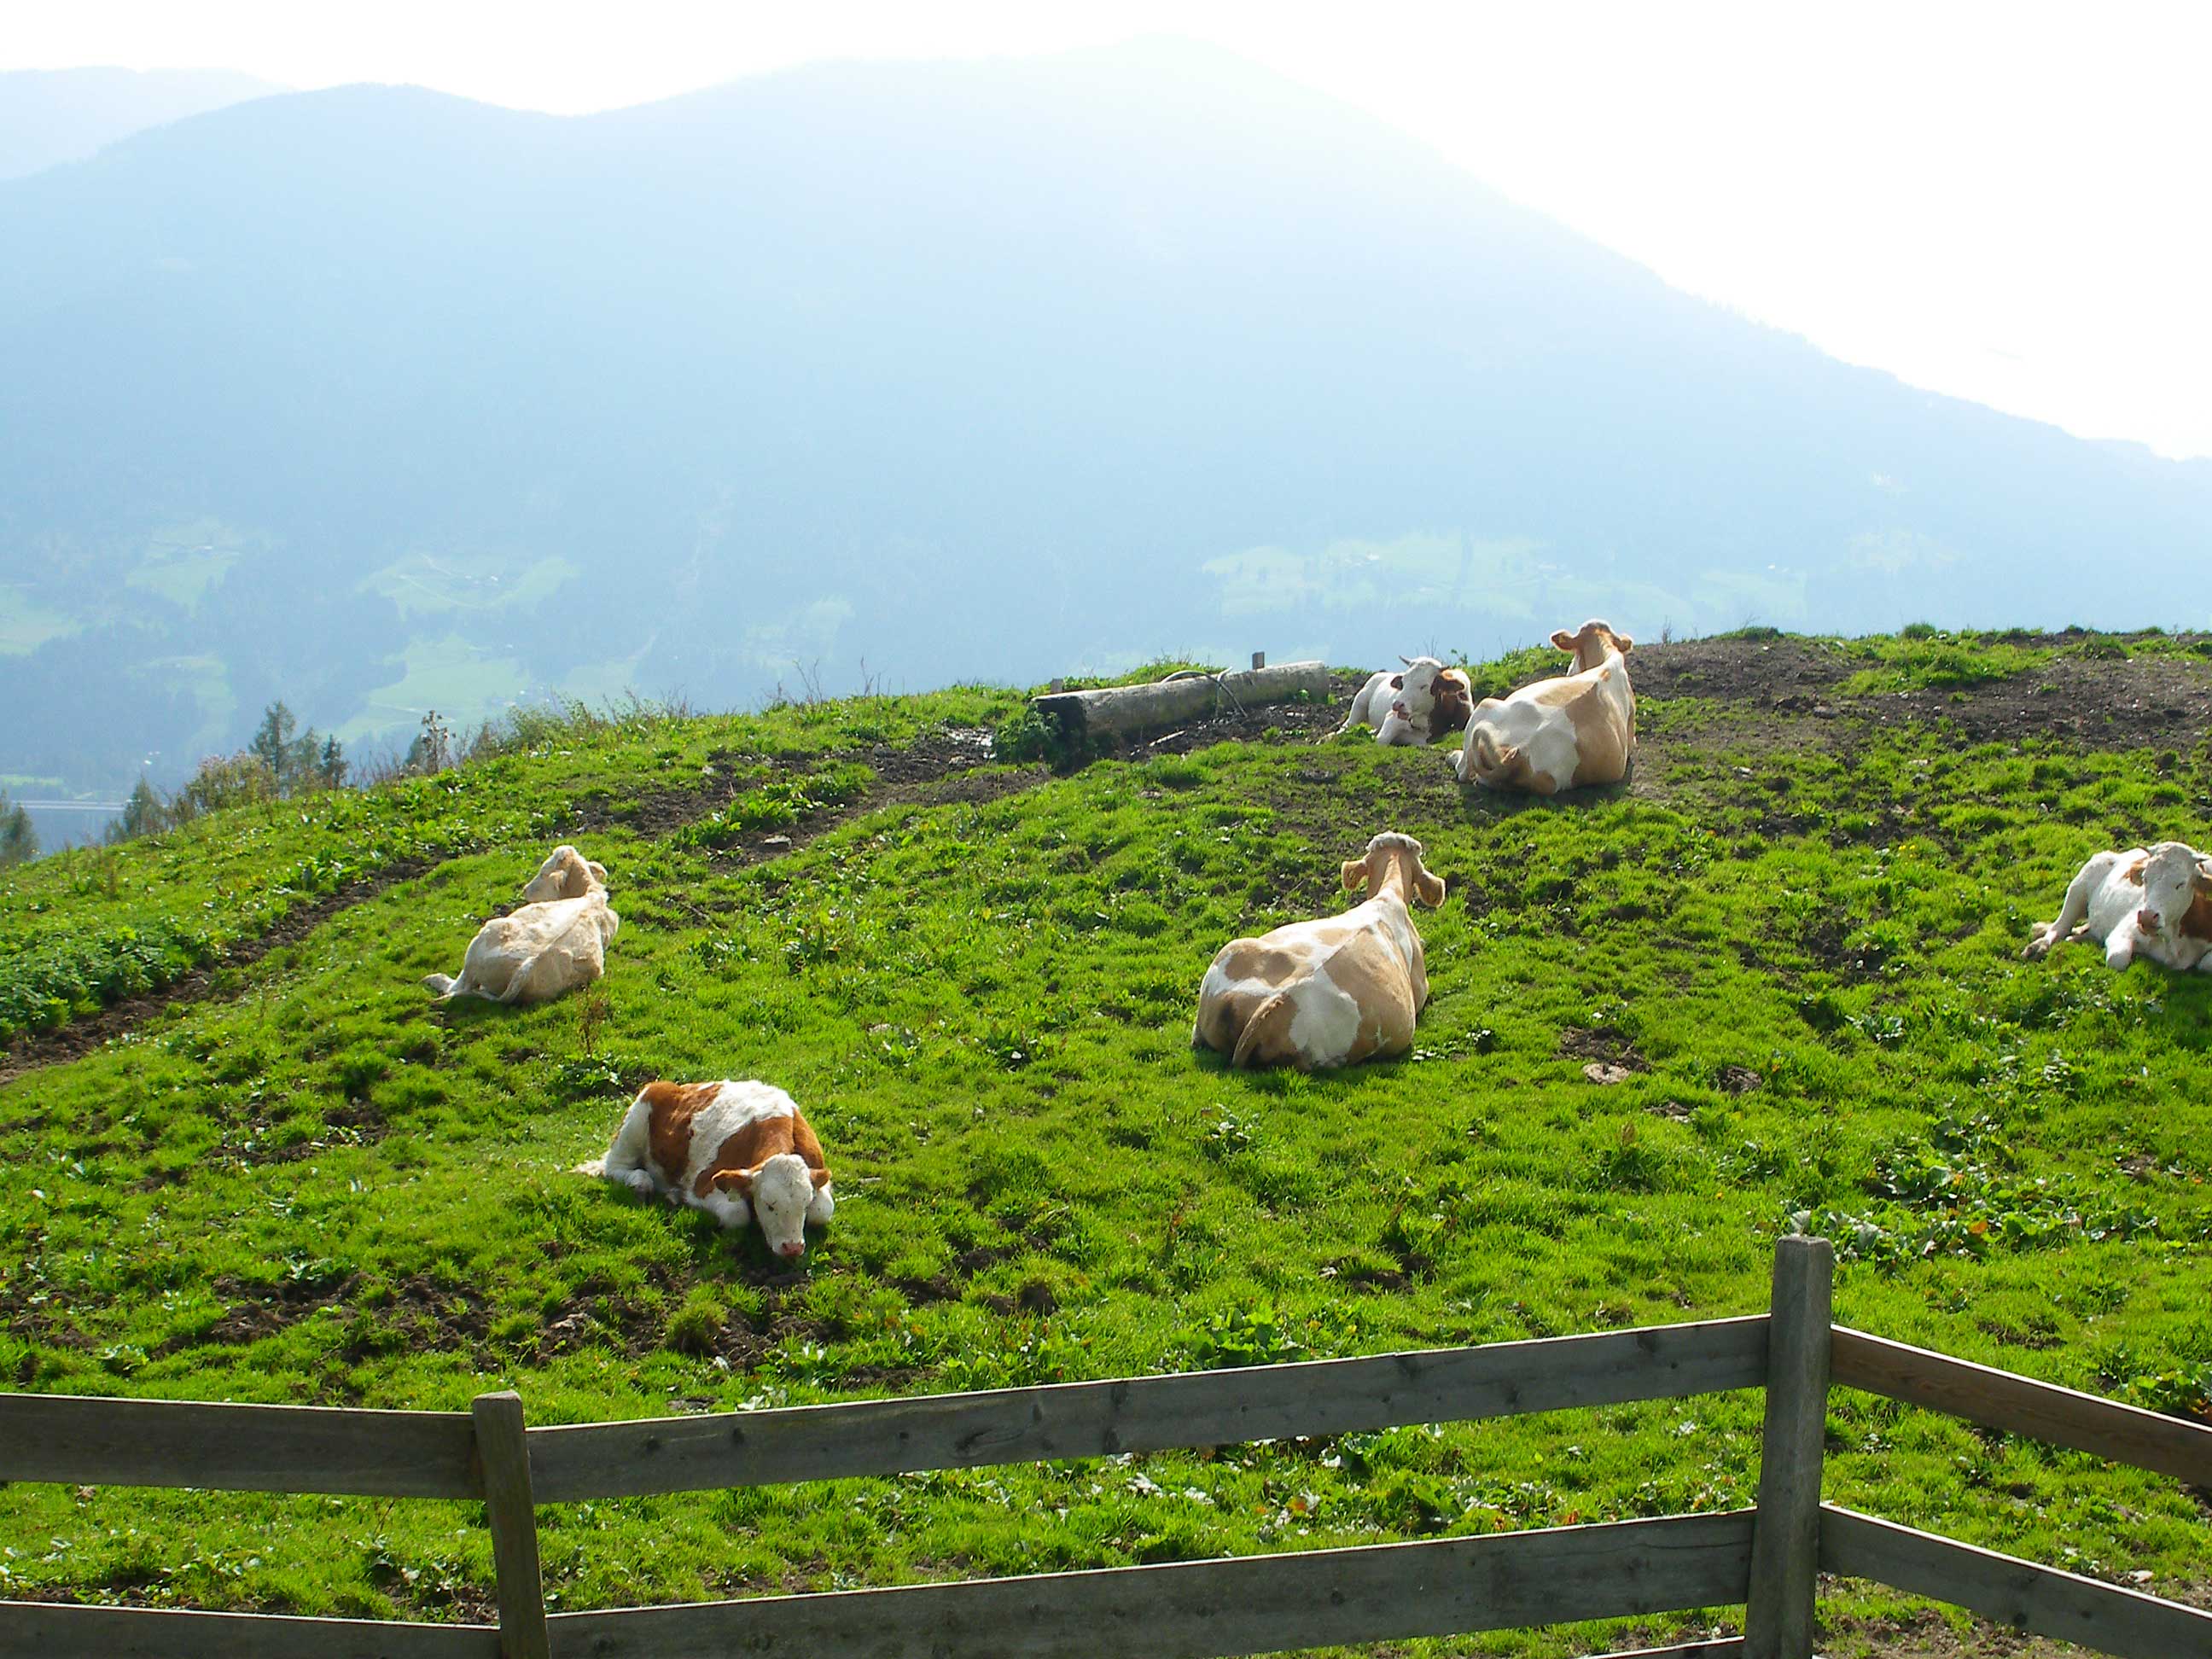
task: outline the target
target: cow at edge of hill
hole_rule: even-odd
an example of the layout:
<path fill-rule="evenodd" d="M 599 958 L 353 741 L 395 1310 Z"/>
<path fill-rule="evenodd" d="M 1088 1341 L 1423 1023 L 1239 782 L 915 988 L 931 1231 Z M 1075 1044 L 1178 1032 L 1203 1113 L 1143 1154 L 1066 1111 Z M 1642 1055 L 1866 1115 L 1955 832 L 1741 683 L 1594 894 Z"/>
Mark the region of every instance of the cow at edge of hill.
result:
<path fill-rule="evenodd" d="M 1356 694 L 1345 722 L 1330 735 L 1337 736 L 1364 724 L 1375 731 L 1376 741 L 1387 745 L 1421 745 L 1465 726 L 1473 708 L 1471 684 L 1463 671 L 1445 667 L 1438 659 L 1427 656 L 1408 659 L 1401 656 L 1402 672 L 1377 671 Z"/>
<path fill-rule="evenodd" d="M 1423 945 L 1408 909 L 1409 896 L 1433 908 L 1444 902 L 1445 883 L 1424 867 L 1421 843 L 1408 836 L 1389 831 L 1373 837 L 1362 858 L 1344 862 L 1340 877 L 1346 891 L 1367 890 L 1365 900 L 1339 915 L 1285 925 L 1259 938 L 1235 939 L 1217 953 L 1201 984 L 1192 1042 L 1230 1054 L 1233 1067 L 1290 1064 L 1303 1071 L 1340 1066 L 1408 1049 L 1428 992 Z"/>
<path fill-rule="evenodd" d="M 608 885 L 606 868 L 585 858 L 574 846 L 564 843 L 553 849 L 520 892 L 526 903 L 585 897 L 595 889 L 603 890 Z"/>
<path fill-rule="evenodd" d="M 787 1259 L 804 1255 L 805 1223 L 828 1224 L 836 1211 L 831 1180 L 818 1139 L 791 1096 L 777 1087 L 754 1080 L 698 1083 L 651 1082 L 635 1097 L 605 1157 L 577 1166 L 577 1171 L 627 1186 L 643 1196 L 657 1195 L 704 1211 L 731 1230 L 757 1219 L 771 1250 Z"/>
<path fill-rule="evenodd" d="M 1502 699 L 1486 699 L 1474 709 L 1460 752 L 1452 763 L 1461 781 L 1497 789 L 1524 790 L 1547 796 L 1566 788 L 1619 781 L 1625 776 L 1635 742 L 1635 702 L 1625 659 L 1634 641 L 1594 618 L 1571 635 L 1561 629 L 1552 635 L 1552 644 L 1574 657 L 1573 672 L 1519 688 Z"/>
<path fill-rule="evenodd" d="M 2138 954 L 2173 969 L 2212 972 L 2212 858 L 2185 843 L 2164 841 L 2151 847 L 2102 852 L 2091 858 L 2070 882 L 2056 921 L 2036 926 L 2021 955 L 2030 961 L 2042 957 L 2059 944 L 2075 940 L 2101 943 L 2108 967 L 2124 969 Z"/>
<path fill-rule="evenodd" d="M 457 978 L 434 973 L 422 981 L 439 1002 L 470 997 L 514 1006 L 547 1001 L 603 976 L 605 948 L 618 932 L 619 917 L 607 904 L 604 889 L 595 888 L 582 897 L 525 904 L 507 916 L 493 918 L 483 924 L 468 946 L 461 975 Z"/>

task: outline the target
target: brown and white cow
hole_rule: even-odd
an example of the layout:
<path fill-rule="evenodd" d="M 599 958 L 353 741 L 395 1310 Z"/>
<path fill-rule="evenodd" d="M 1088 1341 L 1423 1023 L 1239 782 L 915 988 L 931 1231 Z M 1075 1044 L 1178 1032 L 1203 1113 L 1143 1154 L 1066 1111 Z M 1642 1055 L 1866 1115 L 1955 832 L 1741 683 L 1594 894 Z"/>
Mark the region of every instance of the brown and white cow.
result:
<path fill-rule="evenodd" d="M 1401 658 L 1401 672 L 1376 672 L 1356 695 L 1345 722 L 1332 735 L 1340 735 L 1363 724 L 1376 731 L 1376 741 L 1387 745 L 1419 745 L 1464 727 L 1474 707 L 1470 683 L 1463 671 L 1447 667 L 1434 657 Z"/>
<path fill-rule="evenodd" d="M 2103 852 L 2090 859 L 2069 884 L 2057 920 L 2036 927 L 2021 954 L 2030 960 L 2042 957 L 2059 944 L 2076 940 L 2101 944 L 2108 967 L 2124 969 L 2138 955 L 2174 969 L 2212 972 L 2212 858 L 2182 842 L 2165 842 L 2150 847 Z"/>
<path fill-rule="evenodd" d="M 1423 945 L 1408 909 L 1409 896 L 1434 908 L 1444 901 L 1444 883 L 1423 866 L 1421 843 L 1408 836 L 1389 832 L 1373 837 L 1362 858 L 1341 865 L 1342 886 L 1370 896 L 1340 915 L 1286 925 L 1256 939 L 1236 939 L 1218 951 L 1202 981 L 1193 1043 L 1227 1053 L 1237 1067 L 1289 1064 L 1301 1070 L 1334 1067 L 1404 1052 L 1411 1045 L 1417 1018 L 1429 997 Z"/>
<path fill-rule="evenodd" d="M 1619 781 L 1625 776 L 1635 742 L 1635 702 L 1625 659 L 1634 641 L 1594 619 L 1571 635 L 1561 629 L 1552 635 L 1552 644 L 1574 657 L 1573 672 L 1519 688 L 1503 699 L 1486 699 L 1474 708 L 1454 767 L 1462 781 L 1549 795 L 1570 787 Z"/>
<path fill-rule="evenodd" d="M 605 1157 L 577 1166 L 576 1170 L 704 1211 L 733 1230 L 757 1219 L 771 1250 L 788 1259 L 804 1255 L 805 1222 L 829 1223 L 836 1211 L 830 1177 L 817 1137 L 791 1097 L 781 1089 L 754 1080 L 699 1083 L 651 1082 L 636 1096 Z"/>
<path fill-rule="evenodd" d="M 586 896 L 594 888 L 604 890 L 608 883 L 605 867 L 586 859 L 574 845 L 563 844 L 556 848 L 522 890 L 521 896 L 526 903 Z"/>

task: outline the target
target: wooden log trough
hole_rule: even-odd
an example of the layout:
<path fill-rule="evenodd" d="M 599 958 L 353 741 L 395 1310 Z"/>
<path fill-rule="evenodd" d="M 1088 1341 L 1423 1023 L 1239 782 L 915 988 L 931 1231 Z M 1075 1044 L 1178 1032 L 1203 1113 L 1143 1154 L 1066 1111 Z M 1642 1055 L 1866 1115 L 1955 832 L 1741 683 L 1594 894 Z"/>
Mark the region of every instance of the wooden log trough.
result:
<path fill-rule="evenodd" d="M 1328 664 L 1311 660 L 1209 673 L 1186 670 L 1152 684 L 1050 693 L 1033 699 L 1032 708 L 1055 727 L 1062 745 L 1072 754 L 1124 746 L 1139 738 L 1243 710 L 1306 699 L 1325 702 L 1332 696 Z"/>

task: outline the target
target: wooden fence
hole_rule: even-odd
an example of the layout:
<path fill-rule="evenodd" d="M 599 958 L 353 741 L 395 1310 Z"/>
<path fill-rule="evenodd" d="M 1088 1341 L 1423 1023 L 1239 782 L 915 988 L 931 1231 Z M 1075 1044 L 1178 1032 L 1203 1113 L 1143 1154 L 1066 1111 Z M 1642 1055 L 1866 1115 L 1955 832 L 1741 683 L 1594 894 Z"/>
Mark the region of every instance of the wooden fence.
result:
<path fill-rule="evenodd" d="M 1854 1513 L 1820 1501 L 1822 1445 L 1830 1387 L 1852 1387 L 2212 1486 L 2212 1430 L 1832 1325 L 1832 1255 L 1825 1240 L 1784 1239 L 1778 1249 L 1770 1312 L 1744 1318 L 1532 1341 L 1215 1372 L 610 1424 L 527 1428 L 514 1393 L 482 1395 L 467 1413 L 345 1410 L 0 1394 L 0 1480 L 483 1500 L 494 1541 L 499 1625 L 475 1626 L 0 1601 L 0 1656 L 238 1659 L 297 1653 L 340 1659 L 682 1659 L 714 1654 L 1010 1656 L 1190 1659 L 1744 1605 L 1744 1637 L 1650 1650 L 1636 1659 L 1810 1659 L 1817 1572 L 1844 1573 L 1960 1605 L 1999 1622 L 2138 1659 L 2212 1658 L 2212 1613 Z M 1387 1545 L 969 1582 L 552 1615 L 544 1611 L 535 1504 L 1071 1458 L 1507 1416 L 1757 1387 L 1766 1391 L 1756 1509 Z"/>

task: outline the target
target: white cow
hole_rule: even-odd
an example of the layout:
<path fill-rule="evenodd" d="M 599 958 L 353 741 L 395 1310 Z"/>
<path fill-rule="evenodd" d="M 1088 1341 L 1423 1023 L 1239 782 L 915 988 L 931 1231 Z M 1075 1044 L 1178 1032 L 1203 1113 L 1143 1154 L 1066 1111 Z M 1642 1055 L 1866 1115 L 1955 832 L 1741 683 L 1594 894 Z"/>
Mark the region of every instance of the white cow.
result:
<path fill-rule="evenodd" d="M 756 1080 L 700 1083 L 651 1082 L 636 1096 L 605 1158 L 576 1166 L 578 1171 L 708 1212 L 726 1228 L 740 1228 L 757 1218 L 771 1249 L 789 1259 L 805 1253 L 804 1224 L 827 1224 L 836 1211 L 830 1177 L 818 1139 L 795 1103 L 781 1090 Z"/>
<path fill-rule="evenodd" d="M 1448 668 L 1434 657 L 1401 658 L 1402 672 L 1376 672 L 1357 694 L 1345 721 L 1331 736 L 1337 736 L 1364 724 L 1375 731 L 1377 741 L 1387 745 L 1419 745 L 1465 726 L 1472 708 L 1471 684 L 1463 671 Z"/>
<path fill-rule="evenodd" d="M 605 890 L 608 881 L 605 867 L 584 858 L 574 846 L 563 844 L 556 848 L 522 890 L 521 897 L 527 902 L 583 897 L 594 889 Z"/>
<path fill-rule="evenodd" d="M 2039 959 L 2057 945 L 2075 939 L 2101 942 L 2108 967 L 2124 969 L 2138 954 L 2173 969 L 2212 972 L 2212 858 L 2180 842 L 2163 842 L 2150 847 L 2100 853 L 2088 860 L 2069 885 L 2057 919 L 2036 927 L 2021 956 Z"/>
<path fill-rule="evenodd" d="M 1424 948 L 1407 908 L 1409 896 L 1433 908 L 1444 901 L 1444 883 L 1423 866 L 1421 843 L 1407 836 L 1386 832 L 1373 838 L 1362 858 L 1343 863 L 1340 875 L 1346 890 L 1367 890 L 1367 900 L 1336 916 L 1286 925 L 1256 939 L 1237 939 L 1218 951 L 1202 981 L 1193 1042 L 1231 1054 L 1231 1065 L 1241 1067 L 1289 1063 L 1302 1070 L 1340 1066 L 1409 1048 L 1419 1013 L 1428 999 Z"/>
<path fill-rule="evenodd" d="M 1571 635 L 1561 629 L 1552 635 L 1552 644 L 1574 657 L 1574 672 L 1519 688 L 1503 699 L 1486 699 L 1474 708 L 1454 767 L 1462 781 L 1549 795 L 1568 787 L 1621 781 L 1634 746 L 1635 702 L 1625 660 L 1634 641 L 1593 619 Z"/>
<path fill-rule="evenodd" d="M 513 1006 L 547 1001 L 604 975 L 605 948 L 618 931 L 619 918 L 607 904 L 605 890 L 595 888 L 583 896 L 526 904 L 510 915 L 486 921 L 468 946 L 462 975 L 457 979 L 434 973 L 422 981 L 441 1002 L 460 997 L 472 997 Z"/>

